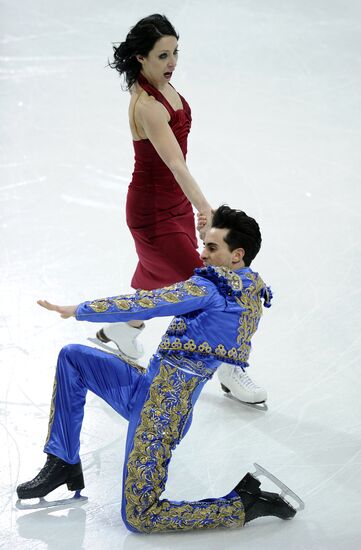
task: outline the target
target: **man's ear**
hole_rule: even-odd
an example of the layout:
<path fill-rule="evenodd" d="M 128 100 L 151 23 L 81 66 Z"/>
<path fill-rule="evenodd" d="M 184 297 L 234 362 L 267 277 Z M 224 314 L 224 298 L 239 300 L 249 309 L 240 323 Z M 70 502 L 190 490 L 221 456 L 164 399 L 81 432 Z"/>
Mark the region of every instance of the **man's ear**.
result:
<path fill-rule="evenodd" d="M 234 263 L 237 263 L 242 261 L 245 255 L 245 250 L 242 248 L 237 248 L 232 252 L 233 258 L 232 258 Z"/>

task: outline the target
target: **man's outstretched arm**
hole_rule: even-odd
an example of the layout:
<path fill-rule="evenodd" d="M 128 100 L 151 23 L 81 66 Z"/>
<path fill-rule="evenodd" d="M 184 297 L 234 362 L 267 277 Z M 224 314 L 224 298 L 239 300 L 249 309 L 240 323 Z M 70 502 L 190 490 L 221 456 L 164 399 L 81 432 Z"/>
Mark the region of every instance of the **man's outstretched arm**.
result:
<path fill-rule="evenodd" d="M 154 317 L 179 315 L 207 307 L 212 300 L 220 298 L 214 285 L 210 282 L 197 275 L 188 280 L 168 287 L 150 291 L 140 290 L 134 293 L 83 302 L 77 306 L 61 306 L 53 304 L 45 300 L 39 300 L 38 304 L 51 311 L 58 312 L 62 318 L 68 318 L 74 316 L 79 320 L 83 320 L 91 322 L 126 322 L 132 320 L 146 320 Z"/>

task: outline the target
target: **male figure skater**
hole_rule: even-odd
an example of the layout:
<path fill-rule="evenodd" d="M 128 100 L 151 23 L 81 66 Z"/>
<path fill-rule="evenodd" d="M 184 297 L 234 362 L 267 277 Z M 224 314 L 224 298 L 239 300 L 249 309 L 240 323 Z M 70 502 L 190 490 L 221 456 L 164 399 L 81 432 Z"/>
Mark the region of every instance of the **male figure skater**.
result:
<path fill-rule="evenodd" d="M 278 494 L 261 491 L 258 479 L 249 473 L 225 496 L 192 502 L 159 499 L 164 490 L 172 451 L 185 435 L 191 424 L 193 407 L 203 387 L 223 361 L 239 367 L 246 367 L 251 346 L 250 340 L 257 327 L 262 311 L 262 299 L 266 307 L 270 306 L 271 293 L 258 274 L 248 267 L 260 249 L 261 236 L 257 222 L 241 211 L 222 206 L 215 211 L 212 227 L 206 234 L 202 256 L 205 267 L 197 269 L 189 280 L 165 288 L 85 302 L 77 306 L 58 306 L 39 300 L 41 306 L 59 313 L 65 318 L 71 317 L 92 322 L 125 322 L 130 319 L 146 320 L 153 317 L 175 315 L 146 370 L 124 358 L 82 345 L 64 346 L 59 355 L 51 410 L 48 436 L 44 450 L 48 456 L 45 466 L 33 480 L 18 486 L 17 492 L 20 499 L 42 497 L 66 482 L 69 489 L 78 491 L 85 487 L 79 455 L 79 440 L 86 394 L 89 389 L 102 398 L 129 422 L 125 454 L 123 478 L 122 517 L 128 529 L 135 532 L 150 532 L 241 526 L 257 517 L 269 515 L 287 519 L 295 516 L 296 510 Z M 289 489 L 287 492 L 301 502 Z"/>

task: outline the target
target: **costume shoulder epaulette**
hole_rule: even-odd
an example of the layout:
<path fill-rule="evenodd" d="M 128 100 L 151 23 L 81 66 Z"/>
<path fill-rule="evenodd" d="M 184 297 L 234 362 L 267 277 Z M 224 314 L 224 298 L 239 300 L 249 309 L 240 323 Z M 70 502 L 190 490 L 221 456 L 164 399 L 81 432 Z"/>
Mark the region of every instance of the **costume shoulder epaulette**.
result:
<path fill-rule="evenodd" d="M 225 296 L 239 296 L 242 292 L 243 285 L 241 277 L 236 273 L 228 268 L 224 267 L 207 266 L 207 267 L 195 269 L 195 274 L 199 276 L 207 279 L 214 283 L 218 288 L 220 293 Z"/>
<path fill-rule="evenodd" d="M 273 297 L 273 294 L 271 288 L 268 286 L 264 285 L 261 290 L 260 295 L 261 297 L 264 301 L 264 306 L 267 308 L 271 307 L 271 301 Z"/>

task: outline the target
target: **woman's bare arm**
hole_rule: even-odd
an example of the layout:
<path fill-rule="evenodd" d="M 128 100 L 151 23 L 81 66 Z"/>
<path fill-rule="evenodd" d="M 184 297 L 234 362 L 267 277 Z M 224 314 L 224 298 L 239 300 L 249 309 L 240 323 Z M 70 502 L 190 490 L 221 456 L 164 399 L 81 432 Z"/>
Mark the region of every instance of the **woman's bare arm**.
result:
<path fill-rule="evenodd" d="M 172 172 L 177 182 L 186 196 L 199 213 L 200 211 L 207 216 L 207 220 L 211 220 L 211 207 L 197 183 L 189 171 L 187 166 L 181 149 L 168 123 L 166 110 L 160 103 L 147 97 L 147 100 L 138 102 L 137 107 L 137 116 L 146 136 L 150 141 L 163 161 Z"/>

